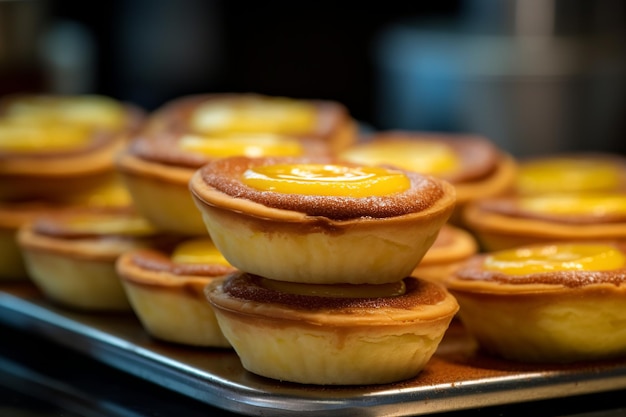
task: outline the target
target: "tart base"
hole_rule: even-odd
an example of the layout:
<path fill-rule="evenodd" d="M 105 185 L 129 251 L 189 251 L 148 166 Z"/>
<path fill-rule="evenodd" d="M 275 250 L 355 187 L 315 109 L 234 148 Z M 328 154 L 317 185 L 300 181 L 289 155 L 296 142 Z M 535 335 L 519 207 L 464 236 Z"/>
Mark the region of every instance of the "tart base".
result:
<path fill-rule="evenodd" d="M 437 294 L 437 301 L 423 304 L 418 301 L 393 308 L 393 301 L 386 302 L 382 299 L 366 299 L 379 307 L 357 307 L 350 301 L 351 307 L 332 309 L 319 308 L 319 301 L 310 300 L 316 307 L 290 307 L 279 302 L 250 300 L 233 297 L 224 291 L 224 282 L 237 276 L 232 275 L 224 281 L 211 283 L 205 289 L 206 296 L 213 306 L 220 328 L 237 353 L 245 369 L 255 374 L 279 380 L 306 384 L 327 385 L 357 385 L 391 383 L 414 377 L 422 371 L 436 350 L 458 308 L 456 300 L 439 284 L 421 281 L 420 287 L 427 300 Z M 280 300 L 285 294 L 275 292 L 276 299 Z"/>

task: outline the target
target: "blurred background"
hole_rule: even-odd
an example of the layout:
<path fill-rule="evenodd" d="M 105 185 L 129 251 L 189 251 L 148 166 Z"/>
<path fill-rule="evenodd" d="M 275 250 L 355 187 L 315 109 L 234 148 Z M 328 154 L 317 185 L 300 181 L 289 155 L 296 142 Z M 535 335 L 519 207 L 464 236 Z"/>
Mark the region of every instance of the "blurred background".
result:
<path fill-rule="evenodd" d="M 114 0 L 93 2 L 61 0 L 0 0 L 0 95 L 16 92 L 96 93 L 135 103 L 150 111 L 180 95 L 211 92 L 252 92 L 293 97 L 328 99 L 342 102 L 363 125 L 379 130 L 401 129 L 481 133 L 518 157 L 561 151 L 593 150 L 626 153 L 626 2 L 619 0 L 467 0 L 356 2 L 317 2 L 217 0 Z"/>

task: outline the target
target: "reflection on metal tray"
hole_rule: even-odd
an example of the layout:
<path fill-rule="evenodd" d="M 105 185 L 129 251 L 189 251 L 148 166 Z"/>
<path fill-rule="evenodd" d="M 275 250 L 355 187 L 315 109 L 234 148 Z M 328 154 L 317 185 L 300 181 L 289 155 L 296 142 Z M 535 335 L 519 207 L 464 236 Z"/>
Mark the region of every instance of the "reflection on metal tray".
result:
<path fill-rule="evenodd" d="M 1 284 L 0 289 L 0 320 L 8 324 L 46 337 L 124 371 L 219 408 L 247 415 L 291 416 L 297 414 L 351 416 L 356 412 L 364 416 L 411 416 L 544 399 L 550 399 L 626 388 L 626 361 L 613 361 L 566 365 L 533 365 L 508 362 L 480 354 L 459 323 L 453 322 L 437 352 L 419 376 L 399 383 L 369 386 L 329 387 L 284 383 L 257 376 L 246 371 L 233 351 L 226 349 L 195 348 L 160 342 L 148 336 L 134 315 L 81 313 L 57 307 L 45 300 L 35 288 L 28 284 Z"/>

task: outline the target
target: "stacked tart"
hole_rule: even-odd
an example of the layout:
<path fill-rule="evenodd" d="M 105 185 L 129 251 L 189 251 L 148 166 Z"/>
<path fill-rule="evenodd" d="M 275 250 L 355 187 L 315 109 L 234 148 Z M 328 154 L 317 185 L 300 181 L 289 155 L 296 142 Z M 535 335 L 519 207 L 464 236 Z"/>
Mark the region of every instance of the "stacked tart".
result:
<path fill-rule="evenodd" d="M 403 131 L 387 131 L 373 134 L 368 138 L 340 152 L 339 157 L 356 163 L 389 164 L 441 178 L 454 185 L 457 193 L 457 209 L 451 221 L 460 223 L 460 211 L 468 202 L 502 194 L 510 190 L 515 185 L 517 162 L 509 155 L 497 147 L 485 137 L 467 134 L 451 134 Z"/>
<path fill-rule="evenodd" d="M 302 100 L 253 94 L 215 94 L 184 97 L 167 103 L 153 113 L 142 132 L 118 159 L 118 167 L 125 179 L 137 208 L 143 215 L 163 230 L 190 235 L 206 235 L 206 230 L 189 194 L 188 183 L 193 173 L 199 168 L 212 160 L 232 156 L 247 156 L 251 157 L 282 156 L 326 155 L 349 145 L 356 139 L 356 124 L 343 106 L 335 102 L 314 100 Z M 167 204 L 155 204 L 156 201 L 167 201 Z"/>
<path fill-rule="evenodd" d="M 203 288 L 216 279 L 235 271 L 227 262 L 208 237 L 185 238 L 171 248 L 144 248 L 127 251 L 118 258 L 116 268 L 131 305 L 147 333 L 159 340 L 186 345 L 223 348 L 231 347 L 221 331 L 212 308 L 206 301 Z"/>
<path fill-rule="evenodd" d="M 0 280 L 27 279 L 27 273 L 15 236 L 21 226 L 32 221 L 38 216 L 78 207 L 100 208 L 130 204 L 130 196 L 123 187 L 116 172 L 114 161 L 115 154 L 125 146 L 129 138 L 139 127 L 143 119 L 143 113 L 138 109 L 107 97 L 87 95 L 69 96 L 24 94 L 5 96 L 0 102 L 0 250 Z"/>
<path fill-rule="evenodd" d="M 614 358 L 626 355 L 626 311 L 624 307 L 626 300 L 626 247 L 623 242 L 607 241 L 567 242 L 548 244 L 537 244 L 476 255 L 454 273 L 446 284 L 460 304 L 459 316 L 468 332 L 474 336 L 483 350 L 508 359 L 527 362 L 568 362 Z"/>
<path fill-rule="evenodd" d="M 214 310 L 222 332 L 238 354 L 246 370 L 266 377 L 301 383 L 337 385 L 387 383 L 412 377 L 418 374 L 430 359 L 458 308 L 456 301 L 441 284 L 409 276 L 432 244 L 454 209 L 455 193 L 453 186 L 442 180 L 402 169 L 343 162 L 327 157 L 289 158 L 262 158 L 230 157 L 210 162 L 195 173 L 190 182 L 190 189 L 211 238 L 222 254 L 238 271 L 208 285 L 206 295 Z"/>
<path fill-rule="evenodd" d="M 489 251 L 504 249 L 534 243 L 577 240 L 622 239 L 626 236 L 626 162 L 622 157 L 604 154 L 569 154 L 538 158 L 521 163 L 515 192 L 474 202 L 466 207 L 463 215 L 465 224 L 477 236 L 483 249 Z"/>

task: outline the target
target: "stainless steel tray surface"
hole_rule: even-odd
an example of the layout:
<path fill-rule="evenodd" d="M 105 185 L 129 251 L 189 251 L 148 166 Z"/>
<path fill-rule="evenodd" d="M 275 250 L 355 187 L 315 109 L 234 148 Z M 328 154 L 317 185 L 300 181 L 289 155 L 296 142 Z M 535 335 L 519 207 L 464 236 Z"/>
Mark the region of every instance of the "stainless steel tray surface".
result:
<path fill-rule="evenodd" d="M 30 283 L 4 284 L 0 285 L 0 322 L 41 335 L 121 370 L 218 408 L 246 415 L 292 416 L 305 413 L 312 416 L 412 416 L 547 399 L 602 392 L 626 388 L 626 360 L 560 365 L 538 365 L 515 363 L 487 356 L 481 353 L 458 322 L 453 322 L 439 348 L 425 369 L 415 378 L 394 384 L 338 387 L 303 385 L 277 381 L 254 375 L 243 368 L 236 354 L 230 349 L 195 348 L 167 343 L 150 338 L 133 314 L 99 314 L 74 311 L 50 304 Z"/>

